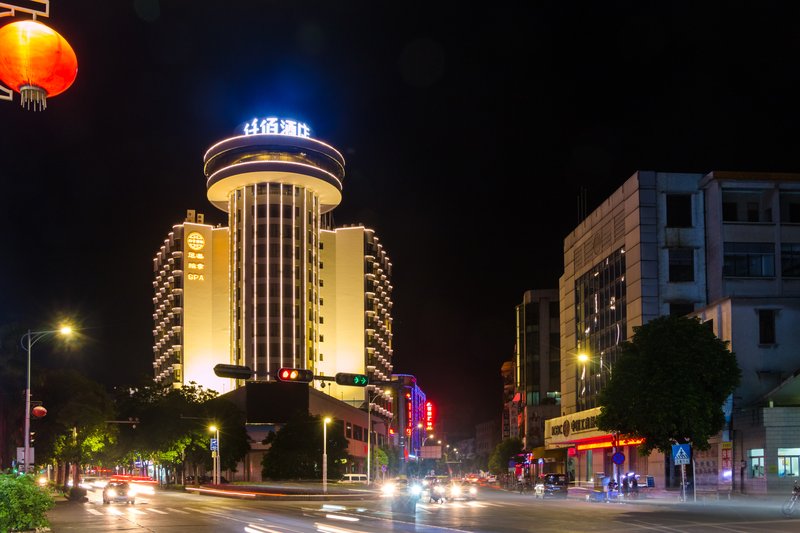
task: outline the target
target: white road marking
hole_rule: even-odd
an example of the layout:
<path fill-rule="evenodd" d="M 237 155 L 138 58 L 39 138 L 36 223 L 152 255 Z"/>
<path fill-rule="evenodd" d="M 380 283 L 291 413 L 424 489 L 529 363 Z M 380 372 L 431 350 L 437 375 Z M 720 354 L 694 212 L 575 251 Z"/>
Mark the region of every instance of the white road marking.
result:
<path fill-rule="evenodd" d="M 156 509 L 152 508 L 147 508 L 147 510 L 156 513 L 165 515 L 169 513 Z"/>
<path fill-rule="evenodd" d="M 183 514 L 190 514 L 189 512 L 177 509 L 171 508 L 166 508 L 167 510 L 178 513 Z"/>
<path fill-rule="evenodd" d="M 92 514 L 101 516 L 104 514 L 99 511 L 95 509 L 87 508 L 87 511 L 91 513 Z"/>

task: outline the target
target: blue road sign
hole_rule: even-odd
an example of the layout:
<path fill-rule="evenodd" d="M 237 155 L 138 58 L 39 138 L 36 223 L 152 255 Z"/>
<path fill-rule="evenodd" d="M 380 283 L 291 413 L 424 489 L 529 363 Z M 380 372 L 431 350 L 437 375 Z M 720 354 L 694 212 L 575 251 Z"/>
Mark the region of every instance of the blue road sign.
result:
<path fill-rule="evenodd" d="M 621 452 L 615 452 L 612 457 L 612 461 L 617 465 L 621 465 L 625 462 L 625 457 L 623 453 Z"/>
<path fill-rule="evenodd" d="M 691 444 L 677 444 L 672 446 L 672 451 L 673 461 L 675 465 L 686 465 L 690 464 L 691 456 Z"/>
<path fill-rule="evenodd" d="M 213 451 L 218 451 L 218 440 L 215 438 L 211 438 L 210 441 L 210 450 Z"/>

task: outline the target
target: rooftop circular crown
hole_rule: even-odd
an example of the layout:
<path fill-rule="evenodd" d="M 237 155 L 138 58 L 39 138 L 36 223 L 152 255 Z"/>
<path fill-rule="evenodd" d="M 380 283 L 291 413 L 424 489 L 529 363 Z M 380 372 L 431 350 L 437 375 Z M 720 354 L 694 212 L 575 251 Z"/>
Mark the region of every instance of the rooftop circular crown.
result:
<path fill-rule="evenodd" d="M 207 178 L 207 195 L 210 202 L 223 211 L 228 211 L 228 199 L 231 192 L 244 186 L 268 182 L 294 184 L 313 190 L 319 197 L 322 213 L 332 210 L 341 202 L 342 180 L 344 176 L 344 158 L 335 148 L 311 137 L 308 126 L 297 121 L 269 117 L 261 119 L 254 119 L 244 125 L 243 134 L 225 139 L 210 147 L 204 157 L 204 173 Z"/>

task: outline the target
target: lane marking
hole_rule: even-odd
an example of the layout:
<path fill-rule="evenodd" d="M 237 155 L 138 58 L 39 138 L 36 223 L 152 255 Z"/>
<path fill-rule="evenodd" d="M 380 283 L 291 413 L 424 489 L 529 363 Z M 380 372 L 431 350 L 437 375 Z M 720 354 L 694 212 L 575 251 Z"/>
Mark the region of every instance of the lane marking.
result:
<path fill-rule="evenodd" d="M 151 508 L 147 508 L 147 510 L 152 512 L 165 515 L 169 513 L 157 509 Z"/>
<path fill-rule="evenodd" d="M 190 514 L 189 512 L 177 509 L 171 508 L 166 508 L 167 510 L 178 513 L 183 514 Z"/>
<path fill-rule="evenodd" d="M 103 516 L 103 513 L 95 509 L 87 508 L 87 511 L 94 515 Z"/>

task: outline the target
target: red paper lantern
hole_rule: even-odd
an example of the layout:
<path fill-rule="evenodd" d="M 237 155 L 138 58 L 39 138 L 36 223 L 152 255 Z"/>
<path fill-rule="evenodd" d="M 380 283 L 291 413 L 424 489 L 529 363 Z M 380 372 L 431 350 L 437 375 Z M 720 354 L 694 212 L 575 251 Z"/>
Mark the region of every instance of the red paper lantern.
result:
<path fill-rule="evenodd" d="M 39 418 L 40 418 L 44 417 L 47 413 L 47 411 L 45 407 L 41 406 L 37 406 L 32 409 L 32 413 L 34 417 Z"/>
<path fill-rule="evenodd" d="M 0 79 L 8 87 L 20 93 L 22 106 L 30 109 L 31 103 L 34 110 L 46 109 L 46 98 L 60 94 L 74 82 L 77 74 L 77 59 L 75 53 L 67 41 L 59 34 L 47 26 L 37 21 L 28 20 L 10 23 L 0 28 Z"/>

